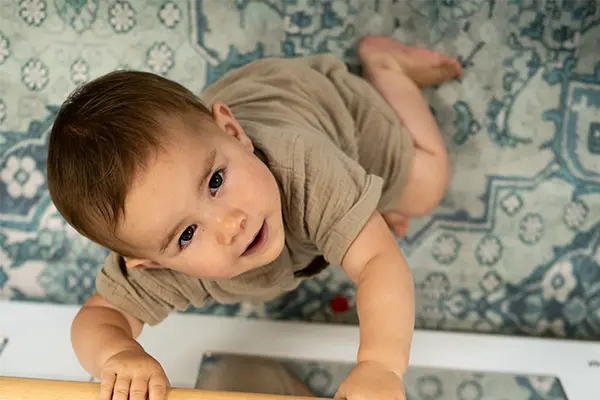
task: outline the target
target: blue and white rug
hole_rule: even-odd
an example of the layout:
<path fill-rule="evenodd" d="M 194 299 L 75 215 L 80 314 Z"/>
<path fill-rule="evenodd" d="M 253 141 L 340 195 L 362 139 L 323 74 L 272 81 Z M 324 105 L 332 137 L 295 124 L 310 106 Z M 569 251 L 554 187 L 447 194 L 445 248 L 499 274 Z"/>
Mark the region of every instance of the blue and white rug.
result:
<path fill-rule="evenodd" d="M 463 79 L 426 92 L 442 129 L 453 161 L 454 179 L 445 200 L 435 215 L 415 222 L 402 245 L 417 279 L 417 322 L 419 327 L 589 339 L 600 340 L 600 2 L 591 0 L 150 0 L 13 0 L 0 2 L 0 298 L 80 304 L 92 293 L 95 273 L 106 253 L 69 229 L 50 202 L 45 181 L 46 142 L 58 106 L 76 86 L 111 70 L 122 68 L 141 69 L 165 75 L 198 92 L 228 70 L 261 57 L 279 55 L 291 57 L 330 51 L 355 64 L 355 40 L 369 33 L 379 33 L 446 52 L 460 58 L 466 71 Z M 562 399 L 560 385 L 551 379 L 417 371 L 406 379 L 412 399 Z M 336 296 L 344 296 L 353 304 L 354 288 L 334 267 L 283 298 L 265 305 L 209 306 L 199 311 L 231 315 L 355 323 L 354 313 L 335 314 L 329 304 Z M 344 373 L 315 365 L 301 369 L 302 377 L 325 394 Z"/>

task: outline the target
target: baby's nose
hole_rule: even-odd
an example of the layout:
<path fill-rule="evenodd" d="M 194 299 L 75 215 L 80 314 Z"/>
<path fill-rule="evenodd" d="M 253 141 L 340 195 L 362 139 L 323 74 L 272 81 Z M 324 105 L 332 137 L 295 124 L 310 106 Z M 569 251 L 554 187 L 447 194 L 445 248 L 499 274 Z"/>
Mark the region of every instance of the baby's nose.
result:
<path fill-rule="evenodd" d="M 222 214 L 223 215 L 217 218 L 218 228 L 217 240 L 220 245 L 231 245 L 235 240 L 239 233 L 243 232 L 246 226 L 247 216 L 242 210 L 235 209 Z"/>

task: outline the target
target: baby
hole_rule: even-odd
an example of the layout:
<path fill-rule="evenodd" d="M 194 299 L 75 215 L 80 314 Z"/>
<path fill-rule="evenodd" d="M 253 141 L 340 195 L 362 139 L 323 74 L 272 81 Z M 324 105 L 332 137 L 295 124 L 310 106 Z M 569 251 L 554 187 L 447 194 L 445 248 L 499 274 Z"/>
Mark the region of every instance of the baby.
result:
<path fill-rule="evenodd" d="M 50 136 L 48 162 L 48 187 L 55 205 L 67 221 L 84 236 L 112 250 L 98 276 L 97 291 L 84 305 L 72 324 L 72 346 L 85 369 L 101 379 L 101 399 L 163 399 L 169 384 L 162 367 L 135 341 L 145 324 L 156 325 L 171 312 L 205 304 L 210 299 L 223 303 L 271 299 L 296 287 L 301 280 L 314 275 L 330 264 L 339 265 L 357 285 L 357 307 L 360 324 L 360 345 L 355 368 L 340 386 L 336 399 L 405 399 L 402 377 L 407 367 L 414 324 L 413 284 L 411 273 L 395 239 L 406 231 L 408 218 L 430 212 L 441 200 L 450 179 L 448 157 L 437 125 L 419 89 L 462 75 L 458 61 L 426 49 L 409 47 L 386 37 L 367 37 L 358 46 L 365 79 L 349 74 L 344 63 L 329 54 L 295 59 L 263 59 L 231 72 L 205 90 L 200 99 L 179 84 L 149 73 L 126 71 L 110 73 L 77 89 L 61 107 Z"/>

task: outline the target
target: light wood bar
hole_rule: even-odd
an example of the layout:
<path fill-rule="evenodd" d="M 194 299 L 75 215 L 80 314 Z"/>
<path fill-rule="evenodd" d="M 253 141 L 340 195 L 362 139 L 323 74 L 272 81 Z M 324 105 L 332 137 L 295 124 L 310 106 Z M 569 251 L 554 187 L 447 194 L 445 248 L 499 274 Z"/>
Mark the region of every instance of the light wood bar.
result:
<path fill-rule="evenodd" d="M 99 396 L 99 384 L 92 382 L 83 382 L 13 377 L 0 377 L 0 400 L 97 400 Z M 310 398 L 300 397 L 242 393 L 236 393 L 174 388 L 168 391 L 167 400 L 306 400 Z"/>

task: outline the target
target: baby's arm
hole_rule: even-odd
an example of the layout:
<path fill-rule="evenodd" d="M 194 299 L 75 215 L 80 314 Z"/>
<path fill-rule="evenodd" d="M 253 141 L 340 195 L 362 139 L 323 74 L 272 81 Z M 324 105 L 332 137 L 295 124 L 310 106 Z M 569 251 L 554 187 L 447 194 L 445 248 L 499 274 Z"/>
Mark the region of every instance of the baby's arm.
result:
<path fill-rule="evenodd" d="M 411 272 L 395 239 L 380 214 L 375 212 L 350 247 L 342 261 L 342 266 L 352 280 L 358 284 L 357 307 L 360 324 L 360 344 L 357 367 L 341 387 L 336 398 L 356 398 L 403 399 L 404 393 L 402 378 L 408 365 L 412 337 L 414 326 L 414 286 Z"/>
<path fill-rule="evenodd" d="M 143 326 L 141 321 L 118 310 L 99 294 L 95 294 L 86 302 L 73 321 L 71 332 L 71 339 L 74 350 L 81 364 L 89 373 L 101 379 L 101 387 L 100 400 L 112 399 L 117 400 L 144 400 L 148 392 L 150 400 L 158 400 L 164 398 L 168 384 L 166 376 L 162 368 L 158 362 L 146 353 L 139 343 L 135 340 L 141 333 Z"/>

